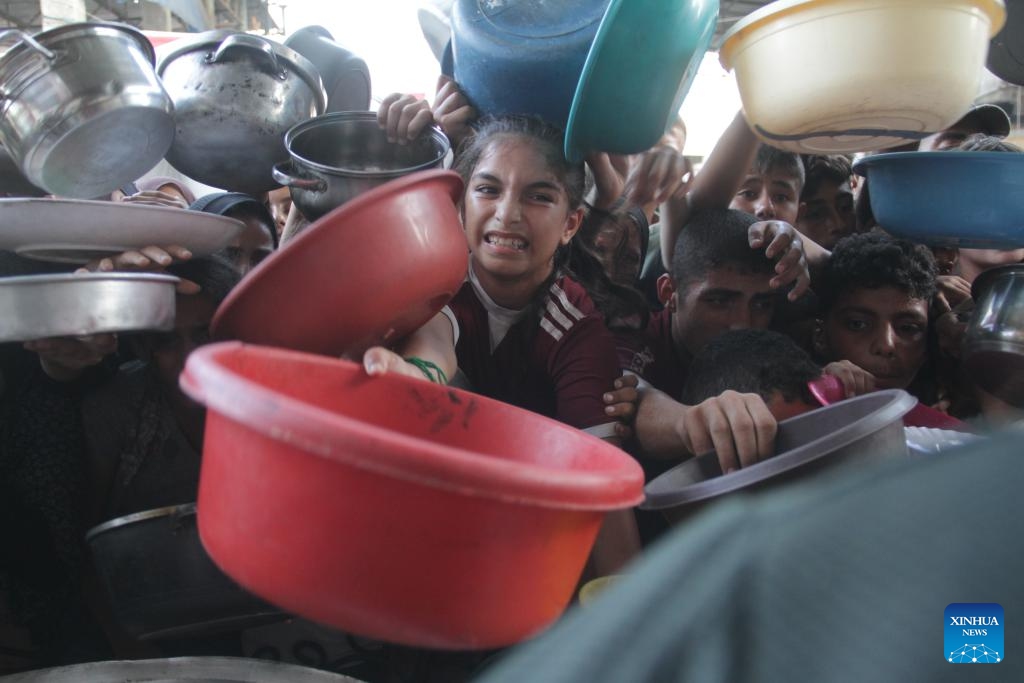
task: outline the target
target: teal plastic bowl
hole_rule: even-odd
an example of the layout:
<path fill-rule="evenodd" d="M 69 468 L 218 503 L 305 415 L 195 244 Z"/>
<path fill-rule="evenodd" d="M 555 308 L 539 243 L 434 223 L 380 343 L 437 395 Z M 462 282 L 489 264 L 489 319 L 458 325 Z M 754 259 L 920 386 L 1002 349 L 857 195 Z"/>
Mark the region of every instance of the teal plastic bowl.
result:
<path fill-rule="evenodd" d="M 646 151 L 658 141 L 676 117 L 712 39 L 719 11 L 719 0 L 612 0 L 603 17 L 587 56 L 571 107 L 566 131 L 565 154 L 571 161 L 578 161 L 592 151 L 631 154 Z"/>
<path fill-rule="evenodd" d="M 909 152 L 878 154 L 863 158 L 854 164 L 853 171 L 869 179 L 871 209 L 879 225 L 893 235 L 932 246 L 992 249 L 1012 249 L 1024 247 L 1024 154 L 1008 152 L 972 152 L 942 151 L 938 152 Z"/>

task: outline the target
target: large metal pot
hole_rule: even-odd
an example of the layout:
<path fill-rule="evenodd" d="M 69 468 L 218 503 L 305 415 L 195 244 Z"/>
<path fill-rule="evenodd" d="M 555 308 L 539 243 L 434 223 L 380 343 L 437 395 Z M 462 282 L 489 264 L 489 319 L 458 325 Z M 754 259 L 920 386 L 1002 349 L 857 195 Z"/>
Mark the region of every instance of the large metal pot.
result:
<path fill-rule="evenodd" d="M 82 23 L 67 25 L 31 36 L 14 30 L 5 34 L 19 39 L 0 59 L 0 139 L 30 182 L 54 194 L 74 198 L 95 198 L 142 176 L 161 160 L 174 138 L 173 105 L 152 68 L 154 53 L 150 42 L 136 29 L 116 24 Z"/>
<path fill-rule="evenodd" d="M 972 285 L 972 295 L 976 305 L 964 339 L 964 361 L 968 374 L 982 389 L 1019 408 L 1024 408 L 1024 264 L 1014 264 L 987 271 L 978 277 Z"/>
<path fill-rule="evenodd" d="M 292 49 L 257 36 L 218 29 L 169 44 L 156 69 L 175 105 L 176 136 L 166 158 L 181 173 L 205 184 L 230 190 L 256 194 L 276 188 L 270 168 L 288 158 L 283 139 L 286 130 L 325 111 L 326 98 L 319 74 L 311 63 Z"/>
<path fill-rule="evenodd" d="M 450 148 L 448 138 L 436 127 L 429 128 L 415 140 L 405 145 L 389 142 L 385 131 L 378 125 L 375 112 L 340 112 L 324 115 L 300 124 L 288 131 L 284 141 L 292 160 L 290 164 L 281 164 L 274 167 L 273 176 L 277 182 L 290 187 L 292 199 L 308 220 L 313 221 L 360 194 L 396 178 L 418 171 L 440 167 Z"/>
<path fill-rule="evenodd" d="M 207 634 L 239 629 L 286 618 L 282 612 L 242 589 L 215 566 L 201 545 L 196 523 L 196 508 L 194 503 L 146 511 L 114 519 L 90 530 L 86 537 L 101 580 L 107 591 L 116 621 L 129 635 L 145 640 Z"/>

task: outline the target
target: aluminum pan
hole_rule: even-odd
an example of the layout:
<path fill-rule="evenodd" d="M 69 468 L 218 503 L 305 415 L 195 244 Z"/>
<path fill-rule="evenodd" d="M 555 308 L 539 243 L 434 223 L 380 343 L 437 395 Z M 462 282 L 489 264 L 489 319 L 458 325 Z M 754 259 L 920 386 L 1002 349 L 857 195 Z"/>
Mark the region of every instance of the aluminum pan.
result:
<path fill-rule="evenodd" d="M 175 285 L 179 282 L 178 278 L 166 275 L 121 273 L 90 273 L 85 274 L 30 275 L 0 279 L 0 342 L 23 341 L 52 337 L 86 335 L 111 332 L 172 329 L 175 321 Z"/>

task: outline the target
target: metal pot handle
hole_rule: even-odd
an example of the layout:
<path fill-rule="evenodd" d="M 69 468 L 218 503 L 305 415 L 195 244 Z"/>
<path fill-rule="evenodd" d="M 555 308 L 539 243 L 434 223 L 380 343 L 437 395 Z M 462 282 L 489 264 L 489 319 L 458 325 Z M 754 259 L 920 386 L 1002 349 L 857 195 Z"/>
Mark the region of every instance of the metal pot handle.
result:
<path fill-rule="evenodd" d="M 274 165 L 271 172 L 274 180 L 281 185 L 287 186 L 314 192 L 322 192 L 326 191 L 326 184 L 323 180 L 298 178 L 288 173 L 293 170 L 290 162 L 285 162 Z"/>
<path fill-rule="evenodd" d="M 8 36 L 16 36 L 18 40 L 14 43 L 23 42 L 30 48 L 41 54 L 47 59 L 52 61 L 57 57 L 56 53 L 43 46 L 30 35 L 17 29 L 9 29 L 0 31 L 0 42 L 4 42 Z"/>
<path fill-rule="evenodd" d="M 268 41 L 259 37 L 246 34 L 234 34 L 224 39 L 220 44 L 215 52 L 207 56 L 206 63 L 217 63 L 228 60 L 230 53 L 241 50 L 258 53 L 268 67 L 267 71 L 272 75 L 283 80 L 287 78 L 287 70 L 280 66 L 277 55 L 272 44 Z"/>

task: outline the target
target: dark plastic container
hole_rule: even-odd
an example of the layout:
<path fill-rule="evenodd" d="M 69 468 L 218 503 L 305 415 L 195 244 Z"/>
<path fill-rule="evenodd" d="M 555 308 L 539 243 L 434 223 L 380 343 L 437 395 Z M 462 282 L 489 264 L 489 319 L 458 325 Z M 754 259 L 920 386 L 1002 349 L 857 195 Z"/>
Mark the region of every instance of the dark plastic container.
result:
<path fill-rule="evenodd" d="M 918 401 L 902 390 L 884 390 L 844 401 L 780 422 L 776 439 L 777 456 L 726 475 L 722 474 L 717 455 L 714 451 L 689 460 L 649 482 L 645 488 L 646 501 L 639 507 L 644 509 L 661 510 L 672 521 L 682 521 L 708 503 L 732 492 L 760 490 L 788 482 L 852 459 L 865 460 L 908 455 L 902 418 Z"/>
<path fill-rule="evenodd" d="M 371 98 L 371 82 L 369 70 L 364 60 L 335 42 L 332 34 L 322 26 L 306 26 L 292 34 L 283 44 L 299 53 L 313 64 L 319 72 L 327 95 L 327 107 L 325 113 L 348 111 L 368 111 Z"/>
<path fill-rule="evenodd" d="M 1005 25 L 1002 29 L 991 41 L 987 61 L 987 66 L 990 71 L 1001 79 L 1017 85 L 1024 85 L 1024 0 L 1005 0 L 1007 12 L 1007 20 Z"/>
<path fill-rule="evenodd" d="M 142 640 L 150 640 L 207 635 L 235 630 L 284 619 L 287 615 L 241 588 L 214 565 L 201 544 L 197 527 L 195 503 L 146 511 L 114 519 L 90 530 L 86 536 L 99 576 L 107 592 L 116 621 L 127 634 Z"/>
<path fill-rule="evenodd" d="M 456 0 L 452 10 L 452 53 L 454 77 L 481 115 L 518 114 L 533 114 L 564 128 L 586 58 L 609 0 Z"/>

